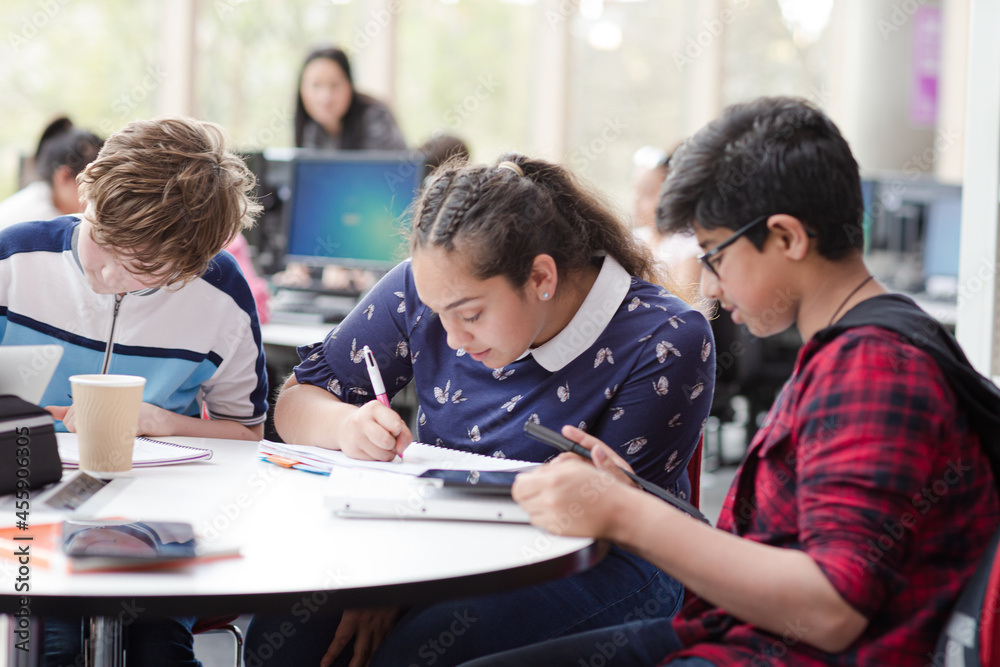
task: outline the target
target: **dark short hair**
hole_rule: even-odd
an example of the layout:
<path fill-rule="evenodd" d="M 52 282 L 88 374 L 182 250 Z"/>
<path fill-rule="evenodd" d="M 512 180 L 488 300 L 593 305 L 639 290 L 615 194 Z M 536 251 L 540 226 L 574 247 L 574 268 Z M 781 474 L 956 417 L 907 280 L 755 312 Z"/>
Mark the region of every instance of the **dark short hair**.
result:
<path fill-rule="evenodd" d="M 692 229 L 695 222 L 708 230 L 721 227 L 735 230 L 761 215 L 786 214 L 794 216 L 816 234 L 818 253 L 829 260 L 838 260 L 863 247 L 863 203 L 858 165 L 837 126 L 820 110 L 804 99 L 784 97 L 765 97 L 725 108 L 721 116 L 690 137 L 671 157 L 669 175 L 662 189 L 657 214 L 657 227 L 665 233 Z M 747 238 L 761 249 L 768 232 L 762 225 L 747 234 Z"/>
<path fill-rule="evenodd" d="M 35 167 L 37 172 L 43 179 L 51 184 L 56 171 L 63 166 L 67 166 L 74 178 L 83 171 L 85 167 L 95 159 L 103 145 L 103 141 L 92 132 L 74 127 L 71 127 L 48 138 L 42 143 Z"/>
<path fill-rule="evenodd" d="M 463 140 L 457 136 L 445 133 L 434 135 L 420 146 L 417 150 L 423 156 L 425 167 L 424 178 L 428 176 L 436 169 L 450 160 L 468 161 L 470 157 L 469 148 Z"/>
<path fill-rule="evenodd" d="M 52 120 L 44 129 L 38 141 L 37 147 L 34 154 L 34 159 L 36 163 L 38 162 L 46 142 L 58 135 L 61 134 L 74 127 L 72 120 L 66 116 L 59 116 Z"/>

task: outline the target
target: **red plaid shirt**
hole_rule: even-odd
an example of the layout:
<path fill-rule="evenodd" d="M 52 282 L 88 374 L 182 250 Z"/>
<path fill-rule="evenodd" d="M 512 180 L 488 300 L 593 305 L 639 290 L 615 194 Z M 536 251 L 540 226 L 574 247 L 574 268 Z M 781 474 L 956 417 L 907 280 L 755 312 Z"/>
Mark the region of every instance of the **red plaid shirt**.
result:
<path fill-rule="evenodd" d="M 719 665 L 938 665 L 932 658 L 936 641 L 952 605 L 1000 521 L 997 494 L 988 461 L 935 360 L 897 335 L 875 326 L 850 329 L 825 345 L 813 340 L 802 348 L 792 377 L 776 401 L 753 442 L 723 506 L 717 527 L 761 543 L 804 551 L 814 559 L 842 597 L 870 621 L 863 635 L 844 653 L 832 656 L 807 644 L 809 629 L 793 622 L 781 636 L 761 630 L 692 595 L 673 624 L 686 649 L 669 658 L 695 654 Z"/>

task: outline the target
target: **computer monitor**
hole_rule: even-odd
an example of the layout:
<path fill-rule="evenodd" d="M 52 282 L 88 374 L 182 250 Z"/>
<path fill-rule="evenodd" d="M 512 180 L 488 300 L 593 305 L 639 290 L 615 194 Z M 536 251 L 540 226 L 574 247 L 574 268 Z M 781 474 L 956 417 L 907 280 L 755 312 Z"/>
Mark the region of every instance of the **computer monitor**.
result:
<path fill-rule="evenodd" d="M 409 224 L 406 214 L 421 184 L 423 172 L 423 158 L 416 152 L 356 151 L 338 151 L 296 155 L 291 164 L 290 197 L 286 205 L 286 260 L 315 265 L 329 264 L 378 270 L 389 270 L 406 256 L 405 232 Z"/>
<path fill-rule="evenodd" d="M 961 198 L 952 197 L 939 199 L 929 203 L 926 236 L 924 241 L 923 262 L 923 271 L 925 278 L 940 276 L 952 277 L 957 279 L 959 271 L 960 239 L 961 231 Z"/>

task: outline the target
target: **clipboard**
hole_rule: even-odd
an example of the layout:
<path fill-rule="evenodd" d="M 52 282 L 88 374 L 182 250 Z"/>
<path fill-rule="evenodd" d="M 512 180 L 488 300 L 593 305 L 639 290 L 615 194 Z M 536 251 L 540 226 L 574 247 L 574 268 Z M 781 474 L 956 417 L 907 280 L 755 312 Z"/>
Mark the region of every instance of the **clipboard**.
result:
<path fill-rule="evenodd" d="M 337 517 L 362 518 L 481 521 L 525 524 L 530 523 L 527 513 L 509 497 L 465 492 L 444 487 L 441 480 L 414 477 L 376 470 L 343 468 L 338 467 L 331 471 L 324 503 Z"/>

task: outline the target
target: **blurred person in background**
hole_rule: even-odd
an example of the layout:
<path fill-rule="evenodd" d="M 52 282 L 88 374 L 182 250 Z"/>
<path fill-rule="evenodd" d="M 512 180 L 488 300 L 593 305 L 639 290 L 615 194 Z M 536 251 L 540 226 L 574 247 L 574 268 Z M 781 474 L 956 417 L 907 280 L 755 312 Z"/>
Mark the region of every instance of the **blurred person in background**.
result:
<path fill-rule="evenodd" d="M 47 220 L 64 215 L 78 213 L 83 210 L 78 196 L 76 177 L 95 158 L 104 142 L 91 132 L 76 128 L 67 117 L 59 117 L 48 125 L 42 133 L 34 159 L 34 169 L 40 177 L 0 203 L 0 229 L 21 222 Z"/>
<path fill-rule="evenodd" d="M 424 185 L 435 170 L 443 164 L 453 159 L 467 162 L 470 158 L 470 151 L 466 143 L 457 136 L 445 133 L 436 133 L 422 144 L 418 149 L 424 159 Z"/>
<path fill-rule="evenodd" d="M 700 266 L 696 258 L 701 251 L 694 235 L 679 233 L 662 233 L 656 227 L 656 210 L 661 188 L 669 172 L 670 153 L 647 145 L 636 152 L 633 159 L 633 225 L 635 235 L 649 246 L 659 260 L 665 263 L 671 276 L 679 285 L 689 287 L 694 293 L 700 280 Z"/>
<path fill-rule="evenodd" d="M 301 148 L 355 150 L 406 150 L 406 143 L 392 113 L 386 105 L 371 96 L 355 91 L 348 59 L 343 50 L 333 47 L 316 48 L 306 57 L 300 76 L 294 116 L 295 146 Z"/>
<path fill-rule="evenodd" d="M 342 49 L 328 46 L 314 49 L 306 56 L 300 75 L 294 115 L 294 139 L 296 148 L 344 150 L 406 150 L 407 145 L 392 113 L 386 105 L 372 97 L 355 90 L 348 58 Z M 295 262 L 271 277 L 275 285 L 287 287 L 307 287 L 319 274 L 322 288 L 364 292 L 374 284 L 376 277 L 372 272 L 333 266 L 317 269 Z"/>

